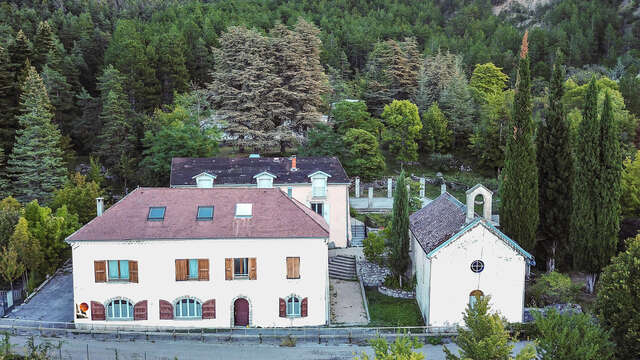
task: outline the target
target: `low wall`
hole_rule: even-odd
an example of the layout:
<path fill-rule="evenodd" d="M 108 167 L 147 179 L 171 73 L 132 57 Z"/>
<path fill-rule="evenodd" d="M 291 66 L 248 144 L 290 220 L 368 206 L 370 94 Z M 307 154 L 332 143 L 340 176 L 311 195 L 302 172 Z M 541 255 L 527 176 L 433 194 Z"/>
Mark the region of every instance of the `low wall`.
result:
<path fill-rule="evenodd" d="M 380 285 L 377 289 L 381 294 L 392 297 L 396 298 L 409 299 L 415 299 L 415 292 L 411 291 L 407 291 L 396 289 L 391 289 L 386 287 L 382 285 Z"/>

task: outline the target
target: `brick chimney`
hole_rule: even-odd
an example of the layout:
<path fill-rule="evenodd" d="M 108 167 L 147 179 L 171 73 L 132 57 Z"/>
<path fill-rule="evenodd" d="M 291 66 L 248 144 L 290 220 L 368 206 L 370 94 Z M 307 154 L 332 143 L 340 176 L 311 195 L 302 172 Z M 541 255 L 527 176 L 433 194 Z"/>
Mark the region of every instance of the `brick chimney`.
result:
<path fill-rule="evenodd" d="M 297 171 L 296 155 L 293 155 L 291 158 L 291 171 Z"/>

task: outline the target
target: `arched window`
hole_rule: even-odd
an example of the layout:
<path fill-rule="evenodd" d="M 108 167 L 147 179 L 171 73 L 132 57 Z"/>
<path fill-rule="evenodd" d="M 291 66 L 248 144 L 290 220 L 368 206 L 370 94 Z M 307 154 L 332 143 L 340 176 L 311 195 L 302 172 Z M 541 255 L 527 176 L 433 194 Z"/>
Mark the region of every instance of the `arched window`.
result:
<path fill-rule="evenodd" d="M 202 306 L 201 302 L 193 298 L 181 298 L 176 301 L 174 305 L 175 317 L 177 319 L 202 319 Z"/>
<path fill-rule="evenodd" d="M 470 293 L 469 298 L 469 304 L 472 309 L 480 298 L 481 299 L 484 295 L 482 291 L 480 290 L 474 290 Z"/>
<path fill-rule="evenodd" d="M 129 301 L 124 299 L 115 299 L 107 304 L 106 314 L 107 320 L 133 320 L 134 314 L 134 308 L 133 304 Z"/>
<path fill-rule="evenodd" d="M 294 295 L 292 295 L 286 299 L 286 313 L 287 317 L 300 317 L 301 315 L 301 299 Z"/>

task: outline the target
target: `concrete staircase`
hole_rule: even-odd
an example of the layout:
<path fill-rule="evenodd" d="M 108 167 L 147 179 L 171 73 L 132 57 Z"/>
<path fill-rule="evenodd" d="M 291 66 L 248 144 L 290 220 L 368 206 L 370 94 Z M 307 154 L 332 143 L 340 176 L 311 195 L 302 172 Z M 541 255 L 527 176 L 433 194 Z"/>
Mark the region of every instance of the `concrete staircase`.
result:
<path fill-rule="evenodd" d="M 329 258 L 329 274 L 330 278 L 345 280 L 357 280 L 356 271 L 356 261 L 354 256 L 338 255 Z"/>
<path fill-rule="evenodd" d="M 350 246 L 355 247 L 362 247 L 363 245 L 363 241 L 365 237 L 365 227 L 363 226 L 356 225 L 352 225 L 352 237 L 350 242 Z"/>

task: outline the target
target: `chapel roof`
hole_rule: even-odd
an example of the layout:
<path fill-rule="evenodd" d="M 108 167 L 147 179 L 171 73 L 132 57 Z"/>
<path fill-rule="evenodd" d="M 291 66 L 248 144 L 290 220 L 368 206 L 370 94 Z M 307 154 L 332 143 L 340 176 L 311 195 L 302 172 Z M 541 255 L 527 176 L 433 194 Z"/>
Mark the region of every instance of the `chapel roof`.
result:
<path fill-rule="evenodd" d="M 297 157 L 295 170 L 291 168 L 292 160 L 286 157 L 267 157 L 251 158 L 247 157 L 237 158 L 172 158 L 170 181 L 170 186 L 196 186 L 196 181 L 193 176 L 204 173 L 215 176 L 214 185 L 227 184 L 227 185 L 256 184 L 255 175 L 266 172 L 275 176 L 274 184 L 283 184 L 310 183 L 309 175 L 320 171 L 329 175 L 327 182 L 331 184 L 349 184 L 349 179 L 339 160 L 335 157 Z"/>
<path fill-rule="evenodd" d="M 137 188 L 117 203 L 67 238 L 68 241 L 133 240 L 173 239 L 294 238 L 325 238 L 329 236 L 329 228 L 324 218 L 294 199 L 290 198 L 279 189 L 275 188 L 264 189 L 244 188 L 215 188 L 211 189 L 191 188 Z M 213 206 L 213 219 L 206 221 L 197 220 L 198 206 Z M 250 208 L 251 216 L 236 217 L 236 204 L 252 204 Z M 162 221 L 149 221 L 151 207 L 158 208 L 165 208 Z"/>

